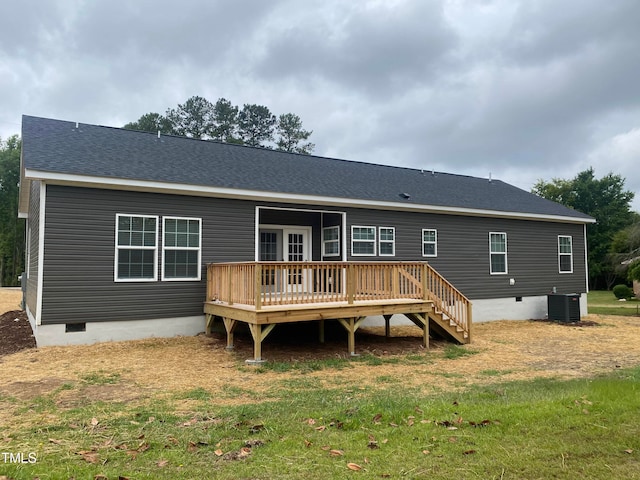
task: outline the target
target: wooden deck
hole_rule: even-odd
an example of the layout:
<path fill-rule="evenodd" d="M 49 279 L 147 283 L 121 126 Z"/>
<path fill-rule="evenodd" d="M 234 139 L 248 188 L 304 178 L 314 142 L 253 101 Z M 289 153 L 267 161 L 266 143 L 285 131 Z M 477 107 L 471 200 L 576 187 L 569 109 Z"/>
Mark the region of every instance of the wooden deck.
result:
<path fill-rule="evenodd" d="M 291 322 L 320 321 L 319 336 L 323 342 L 324 320 L 338 320 L 347 332 L 349 353 L 355 355 L 355 334 L 365 317 L 379 315 L 384 317 L 388 336 L 392 315 L 403 314 L 423 330 L 423 344 L 427 349 L 431 325 L 436 333 L 460 343 L 470 342 L 471 303 L 426 263 L 388 262 L 371 263 L 349 262 L 251 262 L 241 263 L 209 264 L 208 269 L 207 298 L 203 308 L 207 318 L 207 333 L 211 333 L 211 326 L 216 318 L 222 319 L 227 335 L 227 348 L 233 348 L 235 328 L 239 322 L 248 324 L 254 341 L 254 362 L 262 362 L 262 342 L 276 325 Z"/>

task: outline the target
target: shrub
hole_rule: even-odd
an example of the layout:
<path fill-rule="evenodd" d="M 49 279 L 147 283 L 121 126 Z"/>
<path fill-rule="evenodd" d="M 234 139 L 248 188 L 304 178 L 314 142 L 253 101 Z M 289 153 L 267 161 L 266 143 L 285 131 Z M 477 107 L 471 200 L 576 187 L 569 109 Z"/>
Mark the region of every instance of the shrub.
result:
<path fill-rule="evenodd" d="M 635 281 L 640 281 L 640 260 L 636 260 L 629 265 L 628 270 L 628 280 L 630 281 L 637 280 Z"/>
<path fill-rule="evenodd" d="M 632 297 L 634 293 L 632 289 L 626 285 L 620 284 L 621 285 L 616 285 L 613 289 L 613 293 L 617 299 L 627 299 Z"/>

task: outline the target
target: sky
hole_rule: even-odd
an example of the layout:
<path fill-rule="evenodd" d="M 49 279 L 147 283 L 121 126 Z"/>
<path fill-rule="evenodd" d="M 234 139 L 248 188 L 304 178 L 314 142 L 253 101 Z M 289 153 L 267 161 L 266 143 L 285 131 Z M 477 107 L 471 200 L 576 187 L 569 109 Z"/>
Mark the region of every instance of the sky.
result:
<path fill-rule="evenodd" d="M 214 102 L 223 97 L 235 105 L 258 104 L 267 106 L 275 114 L 296 113 L 312 135 L 316 155 L 498 179 L 529 191 L 538 180 L 569 179 L 592 166 L 598 179 L 612 172 L 625 178 L 625 188 L 637 194 L 631 208 L 640 212 L 640 6 L 638 0 L 183 0 L 3 0 L 0 34 L 0 139 L 19 133 L 22 114 L 119 127 L 149 112 L 163 113 L 196 95 Z"/>

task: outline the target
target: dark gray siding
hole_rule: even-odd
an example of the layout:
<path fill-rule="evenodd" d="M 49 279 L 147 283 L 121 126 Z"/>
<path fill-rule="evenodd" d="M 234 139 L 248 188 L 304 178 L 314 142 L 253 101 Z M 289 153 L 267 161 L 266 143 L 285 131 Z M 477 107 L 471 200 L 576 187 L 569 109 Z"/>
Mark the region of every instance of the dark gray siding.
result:
<path fill-rule="evenodd" d="M 43 323 L 63 323 L 180 317 L 202 314 L 206 283 L 206 264 L 212 262 L 254 260 L 254 231 L 255 205 L 244 201 L 79 188 L 48 185 L 47 189 L 46 210 L 46 242 L 44 264 Z M 160 264 L 157 282 L 114 282 L 115 222 L 117 213 L 146 215 L 195 217 L 202 218 L 202 281 L 170 282 L 160 281 Z M 159 264 L 162 257 L 159 249 Z"/>
<path fill-rule="evenodd" d="M 46 204 L 46 237 L 42 323 L 62 323 L 179 317 L 201 314 L 205 294 L 207 262 L 253 261 L 255 257 L 255 206 L 294 208 L 347 212 L 347 252 L 351 250 L 351 225 L 390 226 L 396 229 L 396 255 L 392 257 L 348 257 L 354 261 L 427 261 L 471 299 L 546 295 L 555 286 L 560 293 L 586 292 L 583 225 L 448 215 L 303 205 L 295 206 L 272 203 L 93 189 L 48 185 Z M 165 216 L 181 216 L 202 218 L 202 282 L 114 282 L 115 220 L 116 213 Z M 261 224 L 313 225 L 314 260 L 319 258 L 321 246 L 320 214 L 315 212 L 292 212 L 261 209 Z M 506 232 L 508 245 L 508 275 L 489 275 L 488 236 L 490 231 Z M 574 272 L 570 274 L 558 274 L 557 235 L 572 235 Z M 433 228 L 438 230 L 438 258 L 422 258 L 421 228 Z M 324 215 L 339 224 L 340 216 Z M 516 280 L 515 286 L 508 285 L 511 278 Z M 37 238 L 36 228 L 32 233 Z"/>
<path fill-rule="evenodd" d="M 471 299 L 482 299 L 547 295 L 555 286 L 559 293 L 586 293 L 585 241 L 583 225 L 536 221 L 421 213 L 305 205 L 294 206 L 274 203 L 269 206 L 343 212 L 347 214 L 347 243 L 348 261 L 427 261 L 452 283 Z M 396 236 L 395 256 L 351 256 L 351 225 L 394 227 Z M 489 267 L 489 232 L 503 232 L 507 234 L 507 250 L 508 273 L 504 275 L 491 275 Z M 573 274 L 560 274 L 558 264 L 558 235 L 571 235 L 573 244 Z M 423 228 L 438 230 L 438 257 L 422 257 L 422 243 L 421 236 Z M 314 227 L 313 249 L 316 254 L 318 236 Z M 304 218 L 298 218 L 292 224 L 305 225 Z M 286 211 L 273 211 L 279 217 L 287 215 Z M 281 219 L 272 219 L 274 223 L 287 223 Z M 515 286 L 508 283 L 512 277 L 515 281 Z M 325 219 L 332 217 L 325 213 Z"/>
<path fill-rule="evenodd" d="M 492 218 L 426 214 L 409 212 L 378 211 L 350 208 L 347 212 L 347 247 L 350 254 L 351 247 L 351 225 L 396 227 L 396 257 L 355 257 L 349 256 L 349 260 L 360 261 L 374 260 L 381 261 L 427 261 L 452 283 L 471 299 L 478 299 L 544 295 L 556 287 L 559 293 L 581 293 L 586 291 L 586 277 L 584 259 L 584 225 Z M 489 232 L 503 232 L 507 234 L 507 251 L 508 273 L 504 275 L 491 275 L 489 264 Z M 574 269 L 572 274 L 560 274 L 558 266 L 558 235 L 571 235 L 573 240 L 573 257 Z M 437 257 L 422 257 L 421 232 L 423 228 L 437 229 Z M 508 285 L 511 278 L 515 280 L 515 286 Z"/>
<path fill-rule="evenodd" d="M 32 181 L 30 185 L 29 211 L 27 220 L 28 230 L 28 265 L 27 267 L 28 271 L 26 297 L 26 304 L 33 316 L 37 315 L 37 299 L 38 287 L 39 257 L 40 207 L 40 181 Z"/>

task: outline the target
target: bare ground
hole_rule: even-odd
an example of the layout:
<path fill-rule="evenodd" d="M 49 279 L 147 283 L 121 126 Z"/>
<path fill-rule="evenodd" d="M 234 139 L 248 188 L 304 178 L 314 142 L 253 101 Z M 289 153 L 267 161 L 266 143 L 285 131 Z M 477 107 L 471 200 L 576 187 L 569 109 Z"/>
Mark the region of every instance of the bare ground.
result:
<path fill-rule="evenodd" d="M 288 382 L 303 381 L 330 388 L 391 388 L 399 383 L 421 389 L 425 393 L 460 389 L 472 384 L 483 384 L 540 377 L 575 378 L 640 365 L 640 317 L 607 317 L 592 315 L 580 327 L 541 321 L 500 321 L 473 325 L 472 344 L 462 347 L 474 354 L 452 359 L 445 358 L 446 342 L 433 342 L 428 352 L 420 346 L 421 331 L 415 327 L 392 327 L 392 338 L 386 339 L 381 328 L 360 329 L 356 335 L 356 351 L 384 360 L 379 364 L 354 361 L 341 368 L 326 367 L 317 371 L 288 370 L 283 372 L 246 366 L 243 361 L 252 356 L 252 341 L 247 331 L 236 334 L 236 350 L 227 353 L 225 336 L 220 332 L 211 336 L 182 337 L 105 343 L 88 346 L 30 348 L 0 357 L 0 405 L 4 397 L 26 401 L 51 394 L 60 408 L 71 408 L 89 400 L 143 402 L 152 397 L 171 397 L 200 388 L 212 393 L 212 402 L 219 405 L 258 402 L 267 397 L 278 398 L 285 395 Z M 307 325 L 277 327 L 263 344 L 263 355 L 271 362 L 294 362 L 347 358 L 346 335 L 339 325 L 328 330 L 326 344 L 318 345 L 315 331 Z M 20 422 L 8 409 L 0 409 L 0 424 Z M 183 407 L 188 410 L 189 402 L 185 399 Z"/>

